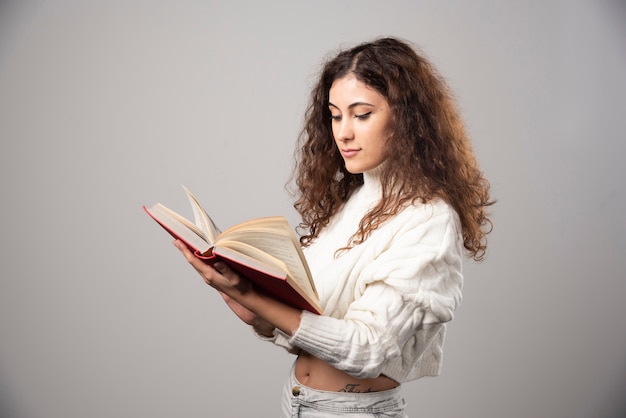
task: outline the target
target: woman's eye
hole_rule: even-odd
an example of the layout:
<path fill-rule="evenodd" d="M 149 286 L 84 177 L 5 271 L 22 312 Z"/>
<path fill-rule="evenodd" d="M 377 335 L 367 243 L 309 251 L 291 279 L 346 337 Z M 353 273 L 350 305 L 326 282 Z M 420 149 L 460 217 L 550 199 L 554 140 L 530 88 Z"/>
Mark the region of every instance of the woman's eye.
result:
<path fill-rule="evenodd" d="M 354 117 L 359 119 L 360 120 L 364 120 L 368 119 L 371 114 L 371 112 L 366 112 L 368 113 L 357 115 L 354 116 Z"/>
<path fill-rule="evenodd" d="M 335 121 L 339 121 L 341 120 L 341 116 L 339 115 L 331 115 L 331 120 Z"/>

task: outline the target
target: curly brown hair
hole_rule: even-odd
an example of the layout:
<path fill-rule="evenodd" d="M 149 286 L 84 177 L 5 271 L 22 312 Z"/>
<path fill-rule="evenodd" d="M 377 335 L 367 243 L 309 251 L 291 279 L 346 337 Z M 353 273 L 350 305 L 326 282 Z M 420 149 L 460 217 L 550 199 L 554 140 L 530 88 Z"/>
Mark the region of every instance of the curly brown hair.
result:
<path fill-rule="evenodd" d="M 298 228 L 303 232 L 300 241 L 303 246 L 310 244 L 349 197 L 363 182 L 363 175 L 348 173 L 333 138 L 329 102 L 329 91 L 334 81 L 350 74 L 382 94 L 388 102 L 392 113 L 392 124 L 386 162 L 381 168 L 382 198 L 361 220 L 358 229 L 346 245 L 346 249 L 363 242 L 373 231 L 408 204 L 418 201 L 427 202 L 438 197 L 449 203 L 460 216 L 464 245 L 471 257 L 478 261 L 483 260 L 486 249 L 486 235 L 491 231 L 492 225 L 485 208 L 494 203 L 489 196 L 489 185 L 478 165 L 462 121 L 448 86 L 429 61 L 406 42 L 393 38 L 381 38 L 343 51 L 325 63 L 318 81 L 311 93 L 310 102 L 305 114 L 305 123 L 299 139 L 294 176 L 297 188 L 294 206 L 303 218 Z"/>

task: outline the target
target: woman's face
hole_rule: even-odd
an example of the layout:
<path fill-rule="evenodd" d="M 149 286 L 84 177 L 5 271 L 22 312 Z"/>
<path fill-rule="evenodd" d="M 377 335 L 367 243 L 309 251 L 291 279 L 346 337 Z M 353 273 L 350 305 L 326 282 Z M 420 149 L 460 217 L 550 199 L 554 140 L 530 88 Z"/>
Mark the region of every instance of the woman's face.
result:
<path fill-rule="evenodd" d="M 361 173 L 374 169 L 386 159 L 386 145 L 390 135 L 389 128 L 391 120 L 391 111 L 388 103 L 384 96 L 357 79 L 353 74 L 349 74 L 334 81 L 329 91 L 329 107 L 332 117 L 332 129 L 335 142 L 343 158 L 347 171 L 354 174 Z"/>

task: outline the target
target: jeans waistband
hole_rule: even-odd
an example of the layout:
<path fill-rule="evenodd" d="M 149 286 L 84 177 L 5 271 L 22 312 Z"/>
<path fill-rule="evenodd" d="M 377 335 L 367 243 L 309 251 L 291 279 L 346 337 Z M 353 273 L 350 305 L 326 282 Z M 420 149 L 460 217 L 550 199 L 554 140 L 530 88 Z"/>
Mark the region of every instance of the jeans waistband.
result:
<path fill-rule="evenodd" d="M 401 386 L 386 391 L 357 393 L 353 392 L 339 392 L 325 391 L 311 388 L 299 382 L 295 376 L 295 369 L 293 365 L 285 389 L 284 396 L 289 397 L 292 412 L 292 416 L 325 416 L 331 416 L 336 413 L 339 417 L 343 413 L 361 413 L 367 416 L 373 414 L 384 414 L 390 417 L 403 417 L 406 403 L 401 394 Z"/>

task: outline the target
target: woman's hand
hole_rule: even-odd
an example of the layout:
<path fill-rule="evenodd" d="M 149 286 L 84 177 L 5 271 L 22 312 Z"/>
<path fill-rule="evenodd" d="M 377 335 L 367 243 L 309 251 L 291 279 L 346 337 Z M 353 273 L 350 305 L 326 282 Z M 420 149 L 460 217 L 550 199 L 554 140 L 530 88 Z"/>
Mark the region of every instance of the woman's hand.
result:
<path fill-rule="evenodd" d="M 254 290 L 251 282 L 244 279 L 233 271 L 223 262 L 218 262 L 213 265 L 210 265 L 197 258 L 189 248 L 180 240 L 175 240 L 174 244 L 181 252 L 185 258 L 200 275 L 207 284 L 220 292 L 237 299 L 237 296 L 242 296 Z"/>
<path fill-rule="evenodd" d="M 219 292 L 233 312 L 246 323 L 252 325 L 260 335 L 271 337 L 275 328 L 289 335 L 299 328 L 302 311 L 279 301 L 255 290 L 252 283 L 232 270 L 224 262 L 217 262 L 212 266 L 204 262 L 193 254 L 182 241 L 177 240 L 173 243 L 181 252 L 187 260 L 201 276 L 205 282 Z"/>
<path fill-rule="evenodd" d="M 228 306 L 243 322 L 254 327 L 255 331 L 261 335 L 269 337 L 273 335 L 274 326 L 260 318 L 259 316 L 239 303 L 236 298 L 255 291 L 251 282 L 239 275 L 222 262 L 218 262 L 211 266 L 198 259 L 181 241 L 177 240 L 173 243 L 181 252 L 186 259 L 201 276 L 206 283 L 218 291 Z"/>
<path fill-rule="evenodd" d="M 229 308 L 244 322 L 249 325 L 251 325 L 258 334 L 267 337 L 272 337 L 275 327 L 271 324 L 261 318 L 253 312 L 246 308 L 236 301 L 220 291 L 221 295 Z"/>

